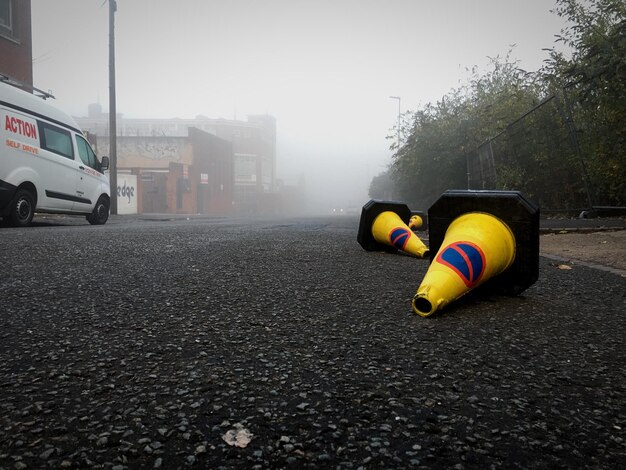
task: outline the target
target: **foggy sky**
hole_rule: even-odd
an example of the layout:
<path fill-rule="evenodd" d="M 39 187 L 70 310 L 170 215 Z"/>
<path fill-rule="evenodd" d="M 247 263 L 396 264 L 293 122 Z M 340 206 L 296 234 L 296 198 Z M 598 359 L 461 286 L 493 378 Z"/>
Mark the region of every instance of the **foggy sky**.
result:
<path fill-rule="evenodd" d="M 292 183 L 304 173 L 309 191 L 320 207 L 364 205 L 370 180 L 390 163 L 390 140 L 386 140 L 397 120 L 398 102 L 388 96 L 400 96 L 403 113 L 438 99 L 467 80 L 469 67 L 485 68 L 489 57 L 504 56 L 514 43 L 513 56 L 525 70 L 536 71 L 548 55 L 541 48 L 550 48 L 564 23 L 550 11 L 554 1 L 550 0 L 179 0 L 118 0 L 116 19 L 116 69 L 117 111 L 127 117 L 191 118 L 197 115 L 243 119 L 249 114 L 273 114 L 278 122 L 277 174 Z M 108 5 L 105 0 L 32 0 L 34 86 L 54 93 L 57 105 L 75 116 L 86 116 L 88 103 L 100 102 L 108 110 Z"/>

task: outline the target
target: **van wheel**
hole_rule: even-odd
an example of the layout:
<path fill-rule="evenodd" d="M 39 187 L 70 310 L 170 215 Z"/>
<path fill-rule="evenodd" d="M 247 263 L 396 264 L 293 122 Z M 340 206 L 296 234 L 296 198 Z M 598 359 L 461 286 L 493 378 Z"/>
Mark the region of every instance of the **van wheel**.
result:
<path fill-rule="evenodd" d="M 88 222 L 93 225 L 101 225 L 105 224 L 108 219 L 109 215 L 109 209 L 110 205 L 109 200 L 106 196 L 101 196 L 98 200 L 94 208 L 92 213 L 85 217 Z"/>
<path fill-rule="evenodd" d="M 19 189 L 16 194 L 15 198 L 13 200 L 9 215 L 10 222 L 13 226 L 24 227 L 29 225 L 33 218 L 35 210 L 35 200 L 32 194 L 27 190 L 23 189 Z"/>

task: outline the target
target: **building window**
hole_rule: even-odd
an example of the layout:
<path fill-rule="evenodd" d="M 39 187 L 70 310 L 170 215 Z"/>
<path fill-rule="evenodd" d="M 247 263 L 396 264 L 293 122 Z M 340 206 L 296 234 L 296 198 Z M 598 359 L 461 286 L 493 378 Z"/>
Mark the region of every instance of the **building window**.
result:
<path fill-rule="evenodd" d="M 0 34 L 5 36 L 12 37 L 14 36 L 13 31 L 13 23 L 12 4 L 12 0 L 0 0 Z"/>
<path fill-rule="evenodd" d="M 255 184 L 257 180 L 256 167 L 256 155 L 240 154 L 235 154 L 234 167 L 234 179 L 237 184 Z"/>

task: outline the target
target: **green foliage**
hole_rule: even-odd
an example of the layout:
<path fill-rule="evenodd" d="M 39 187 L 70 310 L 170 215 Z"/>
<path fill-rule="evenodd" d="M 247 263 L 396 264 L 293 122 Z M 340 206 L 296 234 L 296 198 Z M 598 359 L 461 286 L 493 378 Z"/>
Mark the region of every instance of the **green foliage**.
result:
<path fill-rule="evenodd" d="M 391 172 L 401 197 L 414 206 L 427 209 L 446 189 L 467 187 L 467 160 L 480 144 L 490 137 L 505 129 L 506 125 L 537 102 L 537 87 L 532 76 L 519 68 L 508 56 L 503 59 L 497 57 L 491 60 L 492 70 L 480 76 L 474 68 L 469 84 L 451 92 L 435 104 L 429 104 L 415 113 L 411 128 L 404 132 L 408 137 L 404 144 L 395 154 Z"/>
<path fill-rule="evenodd" d="M 393 200 L 395 196 L 394 187 L 393 181 L 389 169 L 373 178 L 370 184 L 369 190 L 369 194 L 370 198 L 374 199 L 385 200 Z"/>
<path fill-rule="evenodd" d="M 544 69 L 535 73 L 526 73 L 508 56 L 492 58 L 490 70 L 480 75 L 474 68 L 466 85 L 450 92 L 437 102 L 428 104 L 411 115 L 405 113 L 400 135 L 405 137 L 401 146 L 393 145 L 395 152 L 389 171 L 372 181 L 369 195 L 392 194 L 416 208 L 427 209 L 446 189 L 459 188 L 520 190 L 546 207 L 582 207 L 592 203 L 598 205 L 626 205 L 626 4 L 621 0 L 557 0 L 554 12 L 569 22 L 556 41 L 571 51 L 571 58 L 552 47 Z M 490 174 L 481 174 L 481 187 L 471 186 L 470 174 L 474 177 L 473 165 L 487 163 L 490 158 L 492 162 Z"/>
<path fill-rule="evenodd" d="M 626 205 L 626 3 L 620 0 L 597 0 L 585 3 L 575 0 L 558 0 L 555 13 L 569 20 L 571 25 L 562 32 L 559 41 L 573 50 L 572 57 L 567 59 L 553 48 L 544 71 L 546 80 L 554 86 L 565 86 L 568 93 L 572 118 L 576 124 L 580 150 L 584 156 L 595 203 L 610 205 Z"/>

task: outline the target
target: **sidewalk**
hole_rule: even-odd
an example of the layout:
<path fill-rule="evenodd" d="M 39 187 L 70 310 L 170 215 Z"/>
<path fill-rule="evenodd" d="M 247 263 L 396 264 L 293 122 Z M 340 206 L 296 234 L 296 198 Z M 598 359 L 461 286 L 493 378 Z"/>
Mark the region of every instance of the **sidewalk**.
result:
<path fill-rule="evenodd" d="M 620 218 L 595 218 L 591 219 L 573 218 L 548 218 L 540 220 L 540 229 L 541 233 L 551 233 L 563 231 L 590 232 L 609 230 L 622 230 L 626 229 L 626 218 L 622 217 Z"/>

